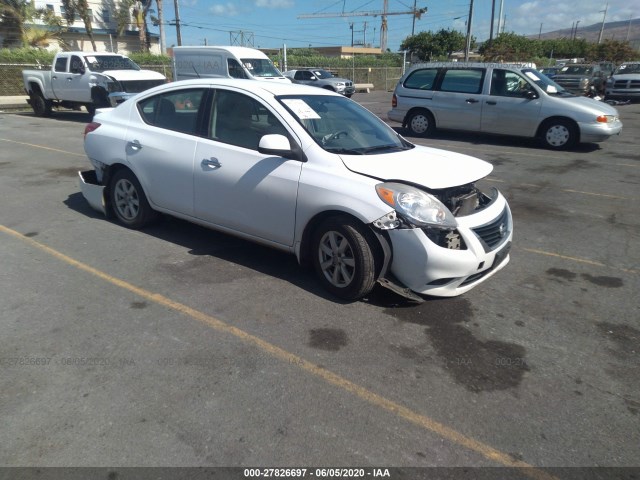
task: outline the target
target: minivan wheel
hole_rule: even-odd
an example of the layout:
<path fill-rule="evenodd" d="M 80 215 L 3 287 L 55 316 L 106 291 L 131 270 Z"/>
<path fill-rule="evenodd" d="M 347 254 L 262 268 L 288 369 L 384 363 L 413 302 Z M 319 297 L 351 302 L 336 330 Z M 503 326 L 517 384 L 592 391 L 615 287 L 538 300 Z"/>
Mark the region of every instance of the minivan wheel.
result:
<path fill-rule="evenodd" d="M 572 123 L 566 120 L 560 119 L 555 120 L 551 120 L 545 123 L 542 128 L 541 135 L 542 140 L 549 149 L 560 150 L 571 148 L 578 141 L 578 134 L 576 126 Z"/>
<path fill-rule="evenodd" d="M 116 172 L 111 180 L 109 189 L 111 206 L 114 213 L 120 223 L 130 228 L 137 229 L 141 228 L 147 225 L 157 217 L 157 213 L 151 208 L 147 200 L 144 192 L 139 182 L 133 173 L 127 169 L 121 169 Z"/>
<path fill-rule="evenodd" d="M 417 110 L 412 112 L 408 118 L 406 124 L 410 132 L 415 136 L 429 136 L 435 131 L 435 121 L 432 114 L 426 110 Z"/>
<path fill-rule="evenodd" d="M 373 246 L 364 226 L 355 220 L 345 216 L 335 216 L 327 219 L 315 230 L 312 241 L 312 247 L 313 263 L 319 279 L 324 288 L 336 296 L 346 300 L 356 300 L 366 295 L 373 289 L 376 279 L 376 257 Z"/>

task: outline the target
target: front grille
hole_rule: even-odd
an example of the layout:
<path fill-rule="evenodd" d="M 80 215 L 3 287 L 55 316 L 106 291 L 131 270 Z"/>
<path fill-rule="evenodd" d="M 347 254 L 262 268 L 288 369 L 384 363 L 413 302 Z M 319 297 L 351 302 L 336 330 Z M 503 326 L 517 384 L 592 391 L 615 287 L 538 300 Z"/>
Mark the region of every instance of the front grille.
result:
<path fill-rule="evenodd" d="M 640 88 L 640 80 L 618 80 L 614 82 L 614 88 L 619 89 L 631 88 L 636 89 Z"/>
<path fill-rule="evenodd" d="M 498 246 L 508 237 L 511 227 L 507 208 L 505 208 L 497 218 L 491 222 L 482 226 L 471 229 L 478 237 L 481 241 L 486 252 L 488 252 L 494 249 Z"/>
<path fill-rule="evenodd" d="M 165 83 L 165 81 L 161 79 L 157 80 L 146 80 L 124 81 L 119 82 L 122 86 L 124 91 L 130 93 L 139 93 L 151 88 Z"/>

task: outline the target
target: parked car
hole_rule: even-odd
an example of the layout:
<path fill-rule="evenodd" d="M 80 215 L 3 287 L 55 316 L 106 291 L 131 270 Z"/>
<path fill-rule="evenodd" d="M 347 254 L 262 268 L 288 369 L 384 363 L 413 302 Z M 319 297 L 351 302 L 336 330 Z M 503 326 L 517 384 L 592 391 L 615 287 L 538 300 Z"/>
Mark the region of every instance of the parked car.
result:
<path fill-rule="evenodd" d="M 544 67 L 537 70 L 540 71 L 538 72 L 545 74 L 549 79 L 553 79 L 558 73 L 561 69 L 558 67 Z"/>
<path fill-rule="evenodd" d="M 626 62 L 621 65 L 614 71 L 612 76 L 607 81 L 605 87 L 605 99 L 611 99 L 619 98 L 626 99 L 636 99 L 640 98 L 640 62 Z"/>
<path fill-rule="evenodd" d="M 173 66 L 173 80 L 181 80 L 208 77 L 220 77 L 250 79 L 268 81 L 279 81 L 290 83 L 263 52 L 252 48 L 233 46 L 178 46 L 173 48 L 172 62 Z"/>
<path fill-rule="evenodd" d="M 594 64 L 568 64 L 562 67 L 553 80 L 567 90 L 578 95 L 587 95 L 593 87 L 597 93 L 604 93 L 605 82 L 613 71 L 613 64 L 606 62 Z"/>
<path fill-rule="evenodd" d="M 26 70 L 22 71 L 25 92 L 29 95 L 28 101 L 37 116 L 50 116 L 53 107 L 62 107 L 76 109 L 84 106 L 91 115 L 98 108 L 111 106 L 122 102 L 137 93 L 166 82 L 165 76 L 157 72 L 142 69 L 126 56 L 112 53 L 78 52 L 60 52 L 55 57 L 51 70 Z"/>
<path fill-rule="evenodd" d="M 284 76 L 288 78 L 294 83 L 309 85 L 331 90 L 344 95 L 349 98 L 355 93 L 355 87 L 352 81 L 344 78 L 335 77 L 331 72 L 318 68 L 309 68 L 307 69 L 291 70 L 284 72 Z"/>
<path fill-rule="evenodd" d="M 143 228 L 161 212 L 295 254 L 301 264 L 314 266 L 321 284 L 334 294 L 347 300 L 367 295 L 377 282 L 415 300 L 419 295 L 458 296 L 488 279 L 508 263 L 513 224 L 508 203 L 496 188 L 481 189 L 474 184 L 492 171 L 491 164 L 472 157 L 412 144 L 359 104 L 332 92 L 301 85 L 243 80 L 210 78 L 177 82 L 149 90 L 111 110 L 99 110 L 85 131 L 84 148 L 94 169 L 80 173 L 80 187 L 91 206 L 114 217 L 126 227 Z"/>
<path fill-rule="evenodd" d="M 437 128 L 480 132 L 538 138 L 550 149 L 567 149 L 579 142 L 601 142 L 621 132 L 622 127 L 617 110 L 609 105 L 590 98 L 575 96 L 536 70 L 517 65 L 495 64 L 483 64 L 432 63 L 415 66 L 401 78 L 394 91 L 392 99 L 392 109 L 388 113 L 388 119 L 402 123 L 414 136 L 429 136 Z"/>

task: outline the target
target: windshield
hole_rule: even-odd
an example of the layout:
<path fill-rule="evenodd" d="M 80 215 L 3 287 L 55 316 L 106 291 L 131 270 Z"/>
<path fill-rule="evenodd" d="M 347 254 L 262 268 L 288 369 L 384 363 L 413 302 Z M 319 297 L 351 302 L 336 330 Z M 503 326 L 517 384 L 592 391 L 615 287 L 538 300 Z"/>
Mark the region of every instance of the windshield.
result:
<path fill-rule="evenodd" d="M 522 72 L 541 89 L 548 94 L 552 94 L 573 95 L 558 84 L 540 72 L 534 69 L 523 69 Z"/>
<path fill-rule="evenodd" d="M 243 66 L 250 72 L 252 76 L 257 77 L 281 77 L 282 75 L 275 67 L 269 59 L 241 59 Z"/>
<path fill-rule="evenodd" d="M 333 75 L 329 72 L 325 70 L 319 69 L 311 71 L 319 78 L 322 79 L 333 78 Z"/>
<path fill-rule="evenodd" d="M 587 66 L 564 66 L 560 71 L 561 74 L 578 75 L 587 75 L 592 73 L 592 68 Z"/>
<path fill-rule="evenodd" d="M 413 148 L 414 146 L 405 140 L 379 118 L 358 104 L 342 96 L 306 95 L 293 96 L 289 95 L 277 98 L 290 112 L 306 130 L 313 139 L 327 152 L 357 155 L 376 154 Z"/>
<path fill-rule="evenodd" d="M 86 59 L 89 70 L 95 72 L 102 72 L 108 70 L 140 70 L 140 67 L 127 57 L 111 55 L 91 55 L 85 57 Z"/>
<path fill-rule="evenodd" d="M 614 74 L 635 74 L 640 73 L 640 63 L 635 63 L 637 64 L 624 64 L 620 66 L 615 70 Z"/>

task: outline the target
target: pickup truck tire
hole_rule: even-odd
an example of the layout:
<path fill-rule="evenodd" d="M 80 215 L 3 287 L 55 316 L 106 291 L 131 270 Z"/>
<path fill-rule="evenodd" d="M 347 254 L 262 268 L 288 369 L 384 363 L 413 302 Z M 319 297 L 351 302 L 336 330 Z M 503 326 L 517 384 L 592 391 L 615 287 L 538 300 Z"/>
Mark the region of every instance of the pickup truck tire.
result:
<path fill-rule="evenodd" d="M 158 214 L 150 207 L 145 194 L 139 182 L 134 174 L 125 167 L 115 172 L 109 184 L 109 188 L 110 202 L 113 212 L 120 223 L 129 228 L 135 229 L 139 229 L 149 224 L 157 218 Z"/>
<path fill-rule="evenodd" d="M 36 116 L 41 117 L 47 117 L 51 115 L 52 107 L 52 103 L 50 100 L 46 100 L 42 94 L 38 91 L 31 93 L 30 103 L 33 110 Z"/>

